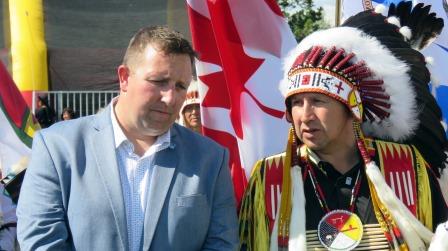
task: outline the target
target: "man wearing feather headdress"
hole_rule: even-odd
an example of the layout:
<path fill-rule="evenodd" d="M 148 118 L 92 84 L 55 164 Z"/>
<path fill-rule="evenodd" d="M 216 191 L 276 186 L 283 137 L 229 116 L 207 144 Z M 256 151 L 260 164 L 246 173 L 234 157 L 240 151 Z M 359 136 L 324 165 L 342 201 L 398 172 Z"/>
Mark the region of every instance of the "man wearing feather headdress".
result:
<path fill-rule="evenodd" d="M 198 87 L 198 81 L 193 80 L 187 90 L 186 98 L 180 110 L 178 123 L 198 133 L 202 134 L 202 127 L 200 109 L 200 101 Z"/>
<path fill-rule="evenodd" d="M 240 209 L 240 250 L 311 250 L 325 248 L 329 250 L 426 250 L 433 236 L 433 231 L 438 224 L 447 220 L 448 211 L 438 181 L 444 174 L 443 170 L 446 160 L 447 139 L 441 123 L 441 111 L 428 89 L 430 74 L 426 66 L 425 59 L 418 51 L 439 34 L 443 26 L 443 20 L 430 13 L 429 6 L 418 5 L 414 7 L 409 2 L 391 6 L 387 17 L 372 11 L 366 11 L 349 18 L 341 27 L 315 32 L 303 40 L 289 55 L 285 63 L 285 75 L 280 88 L 285 97 L 286 117 L 291 124 L 286 151 L 257 161 Z"/>

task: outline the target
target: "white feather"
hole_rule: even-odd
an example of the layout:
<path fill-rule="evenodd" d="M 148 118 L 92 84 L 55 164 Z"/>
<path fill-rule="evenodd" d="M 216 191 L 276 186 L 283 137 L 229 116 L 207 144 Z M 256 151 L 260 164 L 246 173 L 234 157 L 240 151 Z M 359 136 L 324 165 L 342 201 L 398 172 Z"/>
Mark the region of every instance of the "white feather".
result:
<path fill-rule="evenodd" d="M 443 223 L 445 224 L 440 224 L 437 228 L 433 239 L 429 248 L 428 251 L 437 251 L 448 250 L 448 229 L 447 223 Z"/>
<path fill-rule="evenodd" d="M 278 229 L 279 217 L 280 213 L 278 212 L 276 215 L 276 216 L 272 232 L 270 238 L 270 251 L 278 251 Z M 279 206 L 281 203 L 281 199 L 278 200 Z"/>
<path fill-rule="evenodd" d="M 387 18 L 387 22 L 394 25 L 398 27 L 401 27 L 400 21 L 398 17 L 394 16 L 390 16 L 392 17 Z"/>
<path fill-rule="evenodd" d="M 306 224 L 305 220 L 306 216 L 305 211 L 305 198 L 304 193 L 303 182 L 301 174 L 301 168 L 298 166 L 294 166 L 291 170 L 290 174 L 292 179 L 292 192 L 291 196 L 292 204 L 292 208 L 290 226 L 290 232 L 289 237 L 288 250 L 306 251 Z M 270 251 L 278 251 L 278 225 L 279 217 L 280 213 L 277 213 L 272 233 L 270 239 Z M 278 203 L 281 204 L 281 198 Z"/>
<path fill-rule="evenodd" d="M 438 71 L 435 71 L 436 64 L 434 58 L 429 56 L 425 57 L 425 62 L 428 64 L 426 65 L 430 73 L 430 78 L 432 85 L 432 86 L 438 88 L 441 83 L 439 78 L 435 73 Z M 435 95 L 435 93 L 432 94 Z"/>
<path fill-rule="evenodd" d="M 376 6 L 374 12 L 380 14 L 384 15 L 382 16 L 387 16 L 387 12 L 388 8 L 384 5 L 382 4 L 380 4 Z"/>
<path fill-rule="evenodd" d="M 441 176 L 438 180 L 442 193 L 443 196 L 446 204 L 448 205 L 448 166 L 444 166 L 446 167 L 439 172 L 441 172 Z"/>
<path fill-rule="evenodd" d="M 434 65 L 434 58 L 430 56 L 426 56 L 428 57 L 425 57 L 425 62 L 430 65 Z"/>
<path fill-rule="evenodd" d="M 306 222 L 305 203 L 304 187 L 301 173 L 301 169 L 299 166 L 295 166 L 291 169 L 292 185 L 292 209 L 290 225 L 290 234 L 288 246 L 288 250 L 306 251 Z"/>
<path fill-rule="evenodd" d="M 390 117 L 382 121 L 368 122 L 363 123 L 363 130 L 367 136 L 378 137 L 384 139 L 391 139 L 395 141 L 404 139 L 413 133 L 418 126 L 418 122 L 415 101 L 415 93 L 409 83 L 411 81 L 409 75 L 404 73 L 409 72 L 409 66 L 405 63 L 392 55 L 392 53 L 375 38 L 370 36 L 355 28 L 349 27 L 338 27 L 315 32 L 303 39 L 301 43 L 288 54 L 284 61 L 284 76 L 280 84 L 279 89 L 285 97 L 288 93 L 288 72 L 293 63 L 298 55 L 315 45 L 319 45 L 325 48 L 330 48 L 335 45 L 338 48 L 342 48 L 348 53 L 353 52 L 356 56 L 350 62 L 356 62 L 364 60 L 377 79 L 383 79 L 386 92 L 390 97 L 391 108 L 389 109 Z"/>
<path fill-rule="evenodd" d="M 436 88 L 440 86 L 441 83 L 438 77 L 433 74 L 430 75 L 431 82 L 434 88 L 435 86 Z"/>
<path fill-rule="evenodd" d="M 377 166 L 374 162 L 371 162 L 366 165 L 366 172 L 370 180 L 373 184 L 380 200 L 390 212 L 393 218 L 396 222 L 410 250 L 426 250 L 425 242 L 429 244 L 434 234 L 424 226 L 408 209 L 396 196 L 395 194 L 385 181 L 383 176 Z"/>
<path fill-rule="evenodd" d="M 399 31 L 406 39 L 406 40 L 410 40 L 412 36 L 412 32 L 410 28 L 408 26 L 404 26 L 400 28 Z"/>

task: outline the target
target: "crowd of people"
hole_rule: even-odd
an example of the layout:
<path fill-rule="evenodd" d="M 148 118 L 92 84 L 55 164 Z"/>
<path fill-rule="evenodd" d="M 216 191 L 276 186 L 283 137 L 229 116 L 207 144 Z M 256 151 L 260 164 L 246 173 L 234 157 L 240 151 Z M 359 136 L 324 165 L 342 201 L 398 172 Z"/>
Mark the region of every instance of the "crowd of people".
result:
<path fill-rule="evenodd" d="M 310 250 L 318 249 L 343 250 L 448 250 L 448 208 L 439 181 L 446 170 L 448 140 L 440 122 L 441 111 L 427 86 L 431 78 L 425 60 L 418 50 L 441 31 L 440 20 L 421 4 L 404 12 L 405 5 L 400 4 L 386 15 L 372 11 L 362 12 L 350 18 L 342 26 L 314 32 L 300 42 L 285 60 L 284 76 L 280 86 L 284 99 L 286 120 L 291 124 L 284 152 L 261 159 L 255 165 L 240 208 L 236 205 L 228 161 L 228 151 L 202 134 L 198 85 L 192 76 L 196 54 L 191 45 L 182 35 L 166 27 L 157 26 L 141 28 L 131 39 L 121 64 L 117 70 L 121 94 L 96 115 L 75 119 L 76 113 L 67 107 L 61 115 L 63 122 L 52 125 L 55 115 L 45 98 L 39 98 L 39 110 L 36 115 L 43 129 L 34 135 L 31 157 L 21 189 L 17 209 L 17 237 L 21 250 Z M 419 22 L 411 22 L 409 17 L 425 19 L 425 33 Z"/>

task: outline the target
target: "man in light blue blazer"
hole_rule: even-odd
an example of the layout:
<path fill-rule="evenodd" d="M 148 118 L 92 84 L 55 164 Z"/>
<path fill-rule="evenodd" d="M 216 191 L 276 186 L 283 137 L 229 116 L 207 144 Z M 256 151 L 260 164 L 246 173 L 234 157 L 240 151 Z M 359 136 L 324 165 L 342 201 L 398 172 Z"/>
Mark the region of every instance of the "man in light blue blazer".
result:
<path fill-rule="evenodd" d="M 117 69 L 120 83 L 120 94 L 101 114 L 60 123 L 35 134 L 31 160 L 22 187 L 17 210 L 18 220 L 18 237 L 21 250 L 235 250 L 238 244 L 236 208 L 232 184 L 229 172 L 227 151 L 211 140 L 173 123 L 185 98 L 186 90 L 191 81 L 194 52 L 189 43 L 179 34 L 164 27 L 148 27 L 140 30 L 131 40 L 122 64 Z"/>

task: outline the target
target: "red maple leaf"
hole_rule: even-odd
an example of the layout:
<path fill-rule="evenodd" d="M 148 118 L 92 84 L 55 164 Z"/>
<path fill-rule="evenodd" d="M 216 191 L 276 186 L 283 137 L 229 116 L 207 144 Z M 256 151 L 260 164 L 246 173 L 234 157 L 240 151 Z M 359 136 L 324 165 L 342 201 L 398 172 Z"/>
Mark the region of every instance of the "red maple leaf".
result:
<path fill-rule="evenodd" d="M 253 75 L 264 61 L 263 59 L 252 58 L 246 54 L 234 23 L 229 6 L 227 1 L 207 1 L 211 17 L 211 24 L 217 49 L 214 53 L 219 52 L 222 67 L 224 72 L 225 80 L 227 84 L 227 92 L 218 87 L 219 92 L 215 90 L 211 90 L 216 84 L 214 82 L 203 101 L 209 105 L 215 102 L 211 100 L 220 100 L 219 96 L 227 94 L 230 102 L 230 118 L 237 137 L 243 140 L 243 133 L 241 117 L 241 95 L 244 92 L 250 95 L 261 109 L 266 113 L 279 118 L 283 116 L 283 112 L 265 106 L 244 86 L 252 75 Z M 217 74 L 215 79 L 204 83 L 208 85 L 214 81 L 219 81 Z"/>

